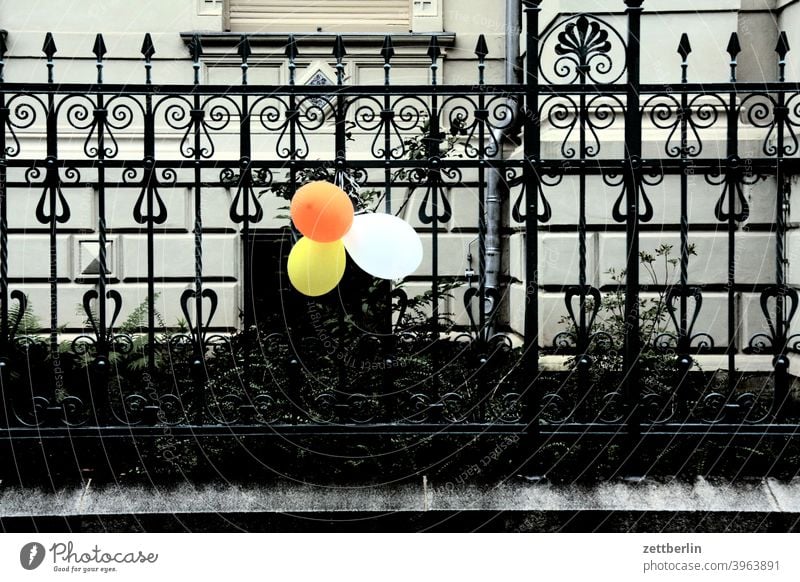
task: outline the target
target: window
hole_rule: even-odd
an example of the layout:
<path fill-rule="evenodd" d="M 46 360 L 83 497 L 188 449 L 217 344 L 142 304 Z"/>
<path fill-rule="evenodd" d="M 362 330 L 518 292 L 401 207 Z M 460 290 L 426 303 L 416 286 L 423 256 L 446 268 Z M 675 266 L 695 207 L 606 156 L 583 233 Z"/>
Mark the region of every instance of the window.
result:
<path fill-rule="evenodd" d="M 226 7 L 227 29 L 237 32 L 356 32 L 364 31 L 375 32 L 408 32 L 411 28 L 410 0 L 228 0 Z"/>

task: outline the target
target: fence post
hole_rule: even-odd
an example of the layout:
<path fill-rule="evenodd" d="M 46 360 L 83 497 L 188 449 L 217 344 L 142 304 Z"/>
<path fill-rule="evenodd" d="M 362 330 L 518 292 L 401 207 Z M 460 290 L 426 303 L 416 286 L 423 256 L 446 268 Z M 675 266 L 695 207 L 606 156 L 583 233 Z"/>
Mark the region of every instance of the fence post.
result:
<path fill-rule="evenodd" d="M 349 194 L 356 195 L 347 174 L 346 146 L 347 140 L 347 126 L 345 116 L 346 107 L 345 96 L 340 92 L 343 86 L 345 67 L 343 60 L 347 53 L 342 36 L 337 34 L 332 53 L 336 62 L 336 84 L 337 88 L 335 103 L 335 163 L 334 182 Z M 341 394 L 347 392 L 347 371 L 345 363 L 345 358 L 347 354 L 345 350 L 346 334 L 345 330 L 346 320 L 346 303 L 342 299 L 338 312 L 338 329 L 336 343 L 336 361 L 338 388 Z"/>
<path fill-rule="evenodd" d="M 786 278 L 786 241 L 787 203 L 790 199 L 789 192 L 790 185 L 785 168 L 785 159 L 790 150 L 787 146 L 785 132 L 789 111 L 786 105 L 786 94 L 780 91 L 776 97 L 775 113 L 777 130 L 776 142 L 776 184 L 777 188 L 775 236 L 776 280 L 778 291 L 776 298 L 775 336 L 773 343 L 774 353 L 773 365 L 775 373 L 773 406 L 772 411 L 776 422 L 785 422 L 788 412 L 789 390 L 790 386 L 788 348 L 789 325 L 797 303 L 797 295 L 788 290 Z M 786 58 L 789 48 L 786 32 L 782 30 L 775 50 L 778 56 L 778 82 L 785 83 Z"/>
<path fill-rule="evenodd" d="M 58 152 L 58 127 L 55 94 L 52 90 L 54 83 L 54 56 L 57 51 L 52 33 L 47 32 L 42 50 L 47 59 L 47 81 L 48 85 L 46 111 L 46 149 L 44 189 L 36 209 L 37 221 L 49 227 L 49 241 L 50 245 L 49 260 L 50 314 L 49 345 L 54 384 L 48 392 L 48 399 L 51 404 L 44 413 L 49 421 L 54 422 L 59 420 L 61 409 L 56 404 L 57 386 L 64 383 L 64 375 L 60 364 L 59 347 L 58 314 L 58 251 L 57 242 L 58 224 L 69 221 L 69 209 L 61 191 Z"/>
<path fill-rule="evenodd" d="M 631 447 L 625 465 L 624 473 L 636 472 L 631 461 L 637 457 L 635 450 L 641 432 L 639 403 L 640 395 L 640 369 L 639 358 L 641 350 L 639 299 L 640 292 L 639 277 L 639 195 L 641 184 L 641 161 L 642 142 L 641 115 L 639 102 L 640 82 L 640 37 L 643 0 L 625 0 L 628 20 L 628 35 L 626 51 L 627 84 L 625 120 L 625 163 L 624 184 L 626 195 L 626 274 L 625 319 L 623 371 L 624 375 L 624 395 L 627 406 L 627 429 Z"/>
<path fill-rule="evenodd" d="M 97 79 L 98 91 L 96 97 L 96 105 L 93 112 L 97 134 L 97 149 L 95 162 L 97 166 L 97 191 L 98 213 L 97 219 L 99 271 L 97 285 L 97 337 L 96 352 L 92 365 L 90 392 L 94 419 L 98 426 L 111 416 L 108 380 L 109 368 L 109 324 L 106 313 L 108 296 L 107 233 L 106 210 L 106 185 L 105 162 L 106 156 L 105 133 L 105 120 L 108 113 L 104 95 L 100 89 L 103 83 L 103 59 L 107 51 L 102 34 L 97 34 L 93 50 L 96 57 Z M 92 294 L 95 290 L 91 290 L 87 293 Z M 114 322 L 112 317 L 111 327 Z"/>
<path fill-rule="evenodd" d="M 134 211 L 134 218 L 137 222 L 146 226 L 147 249 L 147 318 L 148 322 L 147 335 L 147 369 L 149 374 L 155 374 L 155 290 L 154 255 L 154 190 L 156 182 L 155 169 L 155 124 L 153 96 L 149 86 L 145 97 L 145 108 L 143 128 L 143 189 L 138 203 L 144 202 L 146 206 L 146 216 L 137 215 L 135 206 Z M 151 42 L 146 38 L 143 47 L 143 53 L 145 57 L 145 65 L 146 85 L 152 85 L 150 60 L 153 54 Z"/>
<path fill-rule="evenodd" d="M 7 50 L 7 31 L 0 29 L 0 427 L 10 427 L 11 423 L 8 415 L 10 407 L 10 391 L 8 385 L 8 367 L 11 348 L 11 341 L 9 324 L 8 261 L 7 180 L 6 125 L 9 112 L 7 107 L 4 86 L 5 80 L 4 76 L 5 58 Z"/>
<path fill-rule="evenodd" d="M 541 154 L 541 141 L 538 111 L 539 85 L 539 28 L 540 0 L 525 0 L 523 4 L 526 20 L 525 104 L 524 111 L 524 156 L 523 177 L 526 197 L 525 232 L 526 255 L 524 341 L 523 377 L 530 382 L 524 393 L 524 403 L 526 430 L 526 446 L 522 450 L 531 451 L 529 460 L 536 457 L 539 433 L 540 392 L 536 384 L 539 370 L 539 350 L 538 241 L 538 220 L 539 166 Z M 527 462 L 527 472 L 534 474 L 531 479 L 541 478 L 543 472 L 537 463 Z"/>
<path fill-rule="evenodd" d="M 742 205 L 741 212 L 737 212 L 737 198 L 745 172 L 739 153 L 739 112 L 737 87 L 737 57 L 742 51 L 737 32 L 732 32 L 726 51 L 730 56 L 730 79 L 727 112 L 727 140 L 725 166 L 725 178 L 723 194 L 715 209 L 718 219 L 725 222 L 727 227 L 728 260 L 727 269 L 727 321 L 728 339 L 726 350 L 728 371 L 727 384 L 727 399 L 733 395 L 737 385 L 736 362 L 736 352 L 740 334 L 737 324 L 737 308 L 736 269 L 737 265 L 736 240 L 737 222 L 745 220 L 746 214 Z M 733 407 L 723 407 L 722 412 L 724 420 L 732 420 Z"/>
<path fill-rule="evenodd" d="M 239 128 L 239 160 L 240 174 L 237 189 L 242 201 L 242 212 L 239 220 L 242 226 L 242 244 L 245 251 L 243 259 L 243 323 L 246 331 L 255 324 L 252 283 L 252 245 L 250 224 L 252 219 L 250 205 L 251 200 L 252 180 L 251 121 L 249 99 L 245 92 L 241 97 L 241 112 Z M 241 85 L 247 85 L 247 76 L 246 57 L 243 57 L 243 63 Z M 240 44 L 241 54 L 249 54 L 249 45 L 244 37 Z"/>
<path fill-rule="evenodd" d="M 427 53 L 430 59 L 431 88 L 430 119 L 428 134 L 424 139 L 427 162 L 427 186 L 430 197 L 432 211 L 429 220 L 432 229 L 431 248 L 432 309 L 431 320 L 431 334 L 437 344 L 439 339 L 439 302 L 440 298 L 438 262 L 440 221 L 445 222 L 439 214 L 441 179 L 441 139 L 439 113 L 439 97 L 437 91 L 438 80 L 437 75 L 439 67 L 438 60 L 442 53 L 436 36 L 432 34 Z"/>

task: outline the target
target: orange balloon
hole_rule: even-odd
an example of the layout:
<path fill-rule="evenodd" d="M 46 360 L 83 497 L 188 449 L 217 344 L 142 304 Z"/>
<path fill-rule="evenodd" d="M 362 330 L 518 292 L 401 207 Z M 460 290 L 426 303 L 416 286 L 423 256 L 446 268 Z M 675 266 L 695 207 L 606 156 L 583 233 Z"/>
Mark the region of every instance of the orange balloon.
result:
<path fill-rule="evenodd" d="M 303 235 L 316 242 L 332 242 L 341 239 L 351 227 L 354 216 L 354 210 L 353 205 L 346 193 L 340 188 L 328 182 L 322 181 L 315 181 L 307 184 L 298 189 L 291 201 L 290 210 L 290 215 L 295 226 Z"/>

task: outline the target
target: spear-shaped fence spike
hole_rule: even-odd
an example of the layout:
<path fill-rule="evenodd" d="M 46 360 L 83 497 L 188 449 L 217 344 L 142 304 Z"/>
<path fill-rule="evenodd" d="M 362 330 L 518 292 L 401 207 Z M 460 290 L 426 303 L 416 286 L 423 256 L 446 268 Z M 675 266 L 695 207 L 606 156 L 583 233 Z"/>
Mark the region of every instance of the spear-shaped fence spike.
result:
<path fill-rule="evenodd" d="M 484 34 L 480 34 L 474 52 L 479 59 L 479 60 L 483 61 L 489 52 Z"/>
<path fill-rule="evenodd" d="M 334 42 L 333 52 L 332 53 L 335 58 L 337 62 L 341 62 L 345 55 L 347 54 L 343 39 L 341 35 L 337 35 Z"/>
<path fill-rule="evenodd" d="M 4 29 L 0 29 L 0 82 L 4 82 L 4 70 L 5 62 L 4 64 L 5 57 L 7 50 L 7 38 L 8 32 Z"/>
<path fill-rule="evenodd" d="M 430 42 L 428 47 L 427 54 L 430 58 L 433 63 L 440 57 L 442 53 L 439 44 L 438 37 L 432 34 Z"/>
<path fill-rule="evenodd" d="M 785 60 L 786 56 L 790 49 L 786 32 L 781 30 L 775 50 L 779 57 L 781 61 Z"/>
<path fill-rule="evenodd" d="M 296 40 L 294 35 L 290 34 L 288 38 L 285 53 L 288 59 L 289 82 L 290 86 L 295 84 L 295 75 L 296 65 L 295 61 L 298 55 L 298 50 Z"/>
<path fill-rule="evenodd" d="M 786 33 L 785 31 L 781 31 L 779 37 L 775 50 L 779 57 L 778 64 L 778 79 L 781 83 L 785 81 L 786 56 L 790 49 Z"/>
<path fill-rule="evenodd" d="M 249 38 L 247 35 L 242 35 L 238 47 L 238 53 L 241 59 L 242 80 L 242 84 L 245 85 L 248 83 L 247 77 L 248 67 L 248 59 L 252 53 Z"/>
<path fill-rule="evenodd" d="M 92 51 L 96 56 L 98 61 L 102 61 L 104 56 L 107 52 L 102 33 L 97 33 Z"/>
<path fill-rule="evenodd" d="M 730 56 L 732 61 L 735 61 L 738 55 L 742 51 L 737 32 L 732 32 L 729 42 L 726 49 Z"/>
<path fill-rule="evenodd" d="M 681 37 L 677 51 L 681 57 L 683 61 L 687 61 L 688 55 L 692 52 L 692 48 L 687 33 L 683 33 Z"/>
<path fill-rule="evenodd" d="M 45 38 L 43 46 L 42 51 L 49 60 L 52 59 L 57 50 L 52 33 L 47 31 Z"/>
<path fill-rule="evenodd" d="M 474 51 L 478 59 L 478 81 L 480 85 L 484 85 L 485 81 L 485 58 L 488 54 L 488 48 L 484 35 L 480 34 Z"/>
<path fill-rule="evenodd" d="M 7 47 L 8 49 L 7 43 L 8 31 L 3 28 L 0 32 L 0 60 L 4 59 L 7 52 Z"/>
<path fill-rule="evenodd" d="M 681 37 L 677 51 L 681 57 L 681 83 L 688 83 L 688 55 L 693 51 L 687 34 L 683 33 Z"/>
<path fill-rule="evenodd" d="M 198 34 L 194 34 L 189 46 L 191 56 L 194 75 L 193 76 L 193 81 L 196 86 L 200 83 L 200 57 L 202 56 L 203 52 L 201 41 Z"/>
<path fill-rule="evenodd" d="M 336 70 L 337 84 L 342 86 L 344 77 L 344 65 L 342 61 L 346 53 L 346 51 L 343 40 L 341 35 L 337 35 L 335 39 L 332 53 L 336 60 Z"/>
<path fill-rule="evenodd" d="M 47 31 L 42 49 L 47 58 L 47 79 L 48 83 L 53 83 L 54 79 L 53 73 L 54 69 L 53 57 L 57 50 L 52 33 Z"/>
<path fill-rule="evenodd" d="M 151 71 L 152 67 L 151 62 L 151 57 L 156 53 L 150 33 L 146 33 L 144 37 L 141 52 L 145 59 L 145 80 L 146 84 L 150 84 L 152 81 L 152 75 Z"/>
<path fill-rule="evenodd" d="M 97 83 L 103 83 L 103 58 L 107 51 L 102 34 L 97 33 L 92 51 L 95 55 L 97 60 Z"/>
<path fill-rule="evenodd" d="M 143 42 L 141 49 L 141 53 L 148 62 L 156 52 L 152 40 L 150 33 L 146 33 L 144 37 Z"/>
<path fill-rule="evenodd" d="M 390 35 L 385 35 L 383 44 L 380 53 L 386 63 L 388 63 L 395 54 L 392 40 Z"/>
<path fill-rule="evenodd" d="M 387 87 L 390 83 L 391 60 L 395 53 L 392 40 L 390 35 L 385 35 L 383 44 L 380 53 L 384 60 L 384 83 Z"/>
<path fill-rule="evenodd" d="M 427 53 L 431 60 L 430 70 L 431 69 L 431 85 L 437 85 L 437 75 L 438 65 L 437 60 L 442 55 L 438 40 L 437 35 L 432 35 L 431 38 Z"/>
<path fill-rule="evenodd" d="M 726 51 L 727 50 L 731 58 L 730 66 L 731 72 L 730 82 L 736 82 L 737 78 L 736 74 L 737 62 L 737 57 L 741 50 L 741 46 L 736 32 L 732 32 Z"/>
<path fill-rule="evenodd" d="M 191 41 L 189 46 L 191 57 L 194 63 L 198 63 L 203 53 L 202 45 L 198 34 L 194 34 Z"/>
<path fill-rule="evenodd" d="M 296 59 L 298 55 L 298 50 L 296 40 L 294 35 L 289 35 L 285 53 L 286 56 L 292 65 Z"/>
<path fill-rule="evenodd" d="M 252 53 L 251 47 L 248 35 L 242 35 L 239 42 L 238 47 L 238 54 L 241 58 L 243 63 L 247 62 Z"/>

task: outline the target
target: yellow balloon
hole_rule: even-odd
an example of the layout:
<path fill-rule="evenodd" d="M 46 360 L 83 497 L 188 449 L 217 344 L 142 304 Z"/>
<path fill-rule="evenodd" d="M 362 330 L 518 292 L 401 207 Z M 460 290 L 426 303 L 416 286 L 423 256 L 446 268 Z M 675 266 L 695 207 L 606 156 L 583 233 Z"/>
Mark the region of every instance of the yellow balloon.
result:
<path fill-rule="evenodd" d="M 314 241 L 305 237 L 301 237 L 291 250 L 288 258 L 287 271 L 290 282 L 302 294 L 313 297 L 323 295 L 335 288 L 343 277 L 346 263 L 346 256 L 344 244 L 341 240 L 324 243 Z"/>

